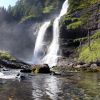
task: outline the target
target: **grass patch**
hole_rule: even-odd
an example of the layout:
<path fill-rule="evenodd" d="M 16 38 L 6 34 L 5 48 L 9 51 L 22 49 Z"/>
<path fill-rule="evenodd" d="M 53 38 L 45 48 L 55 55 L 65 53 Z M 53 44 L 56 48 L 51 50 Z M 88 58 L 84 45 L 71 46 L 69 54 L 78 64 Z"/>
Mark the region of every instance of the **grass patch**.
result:
<path fill-rule="evenodd" d="M 11 60 L 15 60 L 15 59 L 9 52 L 5 51 L 0 51 L 0 58 L 2 59 Z"/>
<path fill-rule="evenodd" d="M 79 59 L 81 61 L 85 61 L 87 63 L 94 62 L 98 60 L 100 60 L 100 39 L 95 39 L 97 40 L 92 41 L 91 46 L 91 50 L 89 49 L 88 44 L 85 45 L 81 48 L 80 48 L 79 52 L 80 50 Z"/>

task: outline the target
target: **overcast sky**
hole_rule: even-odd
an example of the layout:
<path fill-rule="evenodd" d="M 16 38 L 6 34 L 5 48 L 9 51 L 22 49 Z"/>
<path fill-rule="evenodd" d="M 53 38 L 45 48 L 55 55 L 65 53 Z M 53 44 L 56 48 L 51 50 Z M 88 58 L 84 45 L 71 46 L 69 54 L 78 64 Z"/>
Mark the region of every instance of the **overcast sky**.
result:
<path fill-rule="evenodd" d="M 7 9 L 9 5 L 14 6 L 16 2 L 17 1 L 19 0 L 0 0 L 0 7 L 5 7 Z"/>

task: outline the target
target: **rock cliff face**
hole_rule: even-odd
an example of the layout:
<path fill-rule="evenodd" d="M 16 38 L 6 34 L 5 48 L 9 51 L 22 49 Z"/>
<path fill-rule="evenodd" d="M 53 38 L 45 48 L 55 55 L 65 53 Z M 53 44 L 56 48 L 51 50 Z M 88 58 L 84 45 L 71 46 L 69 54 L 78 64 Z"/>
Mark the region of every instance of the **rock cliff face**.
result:
<path fill-rule="evenodd" d="M 88 6 L 88 8 L 85 8 L 81 10 L 76 10 L 75 12 L 71 13 L 69 13 L 63 17 L 61 23 L 60 38 L 60 45 L 61 51 L 60 49 L 61 54 L 65 57 L 72 57 L 72 58 L 77 56 L 77 51 L 76 53 L 77 48 L 86 43 L 86 41 L 81 41 L 84 42 L 81 45 L 81 42 L 80 40 L 78 41 L 75 40 L 88 37 L 88 31 L 90 32 L 90 36 L 95 33 L 95 32 L 100 30 L 100 2 L 96 2 L 98 3 L 94 3 L 93 5 Z"/>

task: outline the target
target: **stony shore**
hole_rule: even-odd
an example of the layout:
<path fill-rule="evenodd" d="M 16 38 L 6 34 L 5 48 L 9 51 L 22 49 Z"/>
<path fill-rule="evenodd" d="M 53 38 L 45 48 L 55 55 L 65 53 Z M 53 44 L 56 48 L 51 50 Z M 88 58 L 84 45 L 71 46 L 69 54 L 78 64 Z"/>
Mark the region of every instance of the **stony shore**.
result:
<path fill-rule="evenodd" d="M 55 65 L 52 69 L 53 71 L 57 71 L 63 73 L 65 73 L 71 71 L 78 72 L 82 71 L 87 72 L 100 72 L 100 62 L 99 61 L 97 62 L 86 63 L 84 62 L 75 62 L 65 63 L 63 60 L 63 64 L 61 63 L 56 66 Z"/>
<path fill-rule="evenodd" d="M 23 69 L 20 71 L 24 72 L 28 72 L 31 73 L 29 72 L 38 73 L 44 73 L 48 74 L 46 73 L 59 74 L 56 72 L 65 73 L 70 71 L 74 72 L 78 72 L 82 71 L 89 72 L 100 72 L 100 62 L 93 62 L 89 63 L 79 62 L 68 62 L 63 60 L 60 62 L 59 62 L 57 66 L 54 66 L 50 69 L 48 65 L 47 64 L 39 65 L 30 65 L 21 61 L 15 60 L 10 60 L 0 59 L 0 67 L 3 68 L 3 67 L 7 68 L 18 69 Z"/>

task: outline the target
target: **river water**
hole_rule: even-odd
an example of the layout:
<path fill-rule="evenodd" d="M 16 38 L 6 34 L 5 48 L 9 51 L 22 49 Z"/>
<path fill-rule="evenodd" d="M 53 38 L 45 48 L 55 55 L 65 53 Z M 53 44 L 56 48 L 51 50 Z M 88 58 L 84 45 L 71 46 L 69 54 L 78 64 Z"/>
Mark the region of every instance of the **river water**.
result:
<path fill-rule="evenodd" d="M 47 74 L 35 74 L 37 75 L 31 74 L 25 74 L 25 79 L 21 80 L 17 79 L 0 79 L 0 100 L 100 100 L 100 73 L 81 73 L 73 72 L 69 72 L 65 75 L 61 76 L 55 76 Z"/>

